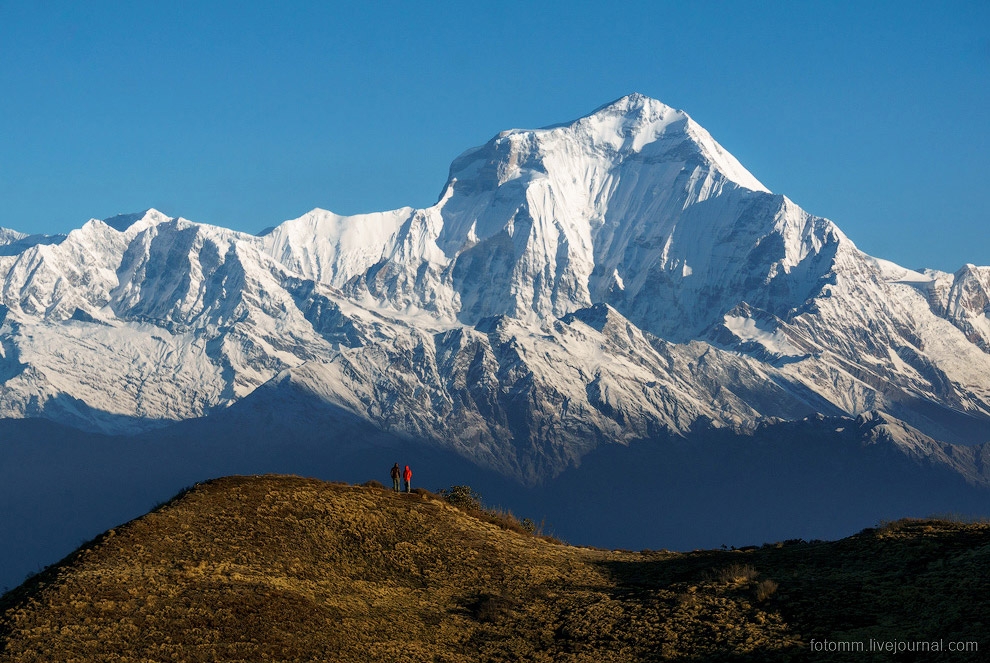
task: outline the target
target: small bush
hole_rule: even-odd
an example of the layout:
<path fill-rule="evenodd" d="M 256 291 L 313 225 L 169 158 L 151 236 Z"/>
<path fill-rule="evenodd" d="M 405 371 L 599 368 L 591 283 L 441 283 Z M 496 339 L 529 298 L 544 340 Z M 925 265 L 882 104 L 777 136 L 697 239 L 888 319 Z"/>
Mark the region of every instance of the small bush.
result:
<path fill-rule="evenodd" d="M 474 491 L 470 486 L 462 485 L 455 485 L 448 488 L 442 489 L 438 491 L 439 495 L 452 505 L 467 511 L 478 511 L 482 510 L 482 500 L 481 495 Z"/>
<path fill-rule="evenodd" d="M 385 489 L 385 486 L 377 480 L 370 480 L 365 482 L 361 485 L 366 488 Z"/>
<path fill-rule="evenodd" d="M 734 564 L 714 571 L 712 578 L 721 583 L 732 584 L 747 583 L 753 581 L 759 574 L 757 570 L 751 565 Z"/>
<path fill-rule="evenodd" d="M 763 602 L 769 599 L 775 593 L 778 588 L 778 584 L 776 581 L 769 579 L 763 579 L 755 586 L 755 595 L 757 602 Z"/>

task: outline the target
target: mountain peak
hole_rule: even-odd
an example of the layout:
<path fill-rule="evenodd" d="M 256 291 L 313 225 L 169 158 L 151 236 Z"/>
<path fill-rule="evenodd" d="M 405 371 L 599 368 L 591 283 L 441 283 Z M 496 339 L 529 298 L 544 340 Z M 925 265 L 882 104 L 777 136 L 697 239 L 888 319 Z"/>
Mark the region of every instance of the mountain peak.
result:
<path fill-rule="evenodd" d="M 103 220 L 105 224 L 120 232 L 125 232 L 138 222 L 144 222 L 145 226 L 155 225 L 172 220 L 170 217 L 153 208 L 141 212 L 126 214 L 119 214 Z"/>
<path fill-rule="evenodd" d="M 669 113 L 677 113 L 686 116 L 684 112 L 675 109 L 654 98 L 635 92 L 605 104 L 594 111 L 589 116 L 604 114 L 618 114 L 630 116 L 657 116 Z"/>
<path fill-rule="evenodd" d="M 620 153 L 638 152 L 659 141 L 672 144 L 679 143 L 685 136 L 685 128 L 690 119 L 685 112 L 675 109 L 657 100 L 635 92 L 604 105 L 575 121 L 550 128 L 567 128 L 576 133 L 576 137 L 613 147 Z"/>
<path fill-rule="evenodd" d="M 685 143 L 692 144 L 694 149 L 709 166 L 728 180 L 748 189 L 769 193 L 768 189 L 686 112 L 669 106 L 658 100 L 639 93 L 632 93 L 602 106 L 568 126 L 586 129 L 593 140 L 609 142 L 621 152 L 685 154 Z"/>
<path fill-rule="evenodd" d="M 28 235 L 8 228 L 0 227 L 0 246 L 12 243 L 26 238 Z"/>

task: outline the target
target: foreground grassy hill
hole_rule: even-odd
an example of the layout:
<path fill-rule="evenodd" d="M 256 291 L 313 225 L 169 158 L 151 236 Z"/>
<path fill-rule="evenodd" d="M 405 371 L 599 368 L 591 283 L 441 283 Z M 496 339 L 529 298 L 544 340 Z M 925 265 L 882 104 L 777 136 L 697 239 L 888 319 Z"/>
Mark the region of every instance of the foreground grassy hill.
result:
<path fill-rule="evenodd" d="M 331 484 L 295 476 L 229 477 L 196 486 L 149 514 L 105 534 L 0 599 L 0 661 L 417 661 L 902 660 L 983 660 L 990 646 L 990 525 L 934 521 L 900 521 L 836 542 L 790 542 L 737 551 L 608 551 L 575 547 L 509 530 L 471 515 L 428 493 L 400 495 L 378 488 Z M 868 651 L 874 642 L 914 647 L 916 642 L 967 643 L 968 653 L 892 654 Z"/>

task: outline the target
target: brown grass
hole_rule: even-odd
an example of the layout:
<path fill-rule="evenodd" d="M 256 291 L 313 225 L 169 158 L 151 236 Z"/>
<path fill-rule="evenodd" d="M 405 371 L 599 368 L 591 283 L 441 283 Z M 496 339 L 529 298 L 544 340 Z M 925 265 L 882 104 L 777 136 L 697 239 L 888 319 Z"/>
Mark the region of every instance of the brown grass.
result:
<path fill-rule="evenodd" d="M 756 584 L 755 591 L 756 600 L 761 603 L 770 599 L 778 589 L 779 585 L 777 582 L 771 579 L 763 579 Z"/>
<path fill-rule="evenodd" d="M 932 522 L 908 523 L 829 544 L 795 543 L 747 551 L 706 551 L 691 553 L 605 551 L 559 545 L 461 511 L 425 491 L 402 495 L 376 487 L 338 486 L 299 477 L 230 477 L 198 486 L 144 517 L 110 531 L 0 600 L 0 661 L 484 661 L 801 660 L 809 637 L 898 636 L 954 637 L 979 623 L 990 624 L 986 567 L 990 559 L 990 526 Z"/>
<path fill-rule="evenodd" d="M 421 489 L 417 492 L 432 498 L 442 499 L 452 506 L 474 518 L 497 526 L 504 530 L 526 535 L 532 535 L 549 542 L 561 545 L 567 545 L 564 541 L 552 535 L 545 533 L 545 523 L 538 524 L 527 518 L 521 520 L 509 510 L 500 508 L 488 508 L 483 505 L 481 497 L 467 486 L 452 486 L 451 488 L 442 490 L 437 494 Z"/>
<path fill-rule="evenodd" d="M 717 582 L 733 585 L 746 584 L 752 582 L 760 574 L 751 564 L 745 564 L 735 563 L 714 571 L 712 575 L 713 579 Z"/>

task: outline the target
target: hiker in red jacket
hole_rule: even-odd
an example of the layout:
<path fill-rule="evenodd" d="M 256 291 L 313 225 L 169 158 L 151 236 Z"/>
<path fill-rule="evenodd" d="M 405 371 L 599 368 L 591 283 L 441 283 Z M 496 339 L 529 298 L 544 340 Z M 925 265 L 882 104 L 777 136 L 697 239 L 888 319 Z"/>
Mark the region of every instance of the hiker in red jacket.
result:
<path fill-rule="evenodd" d="M 410 492 L 412 472 L 409 466 L 410 465 L 406 465 L 403 473 L 403 477 L 405 485 L 405 492 L 408 493 Z"/>

